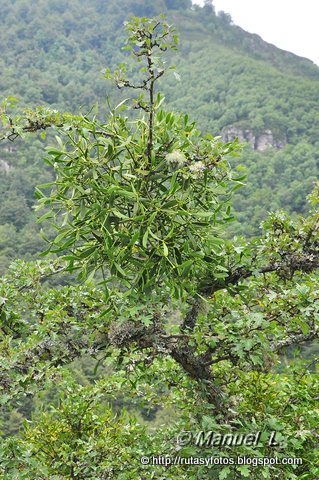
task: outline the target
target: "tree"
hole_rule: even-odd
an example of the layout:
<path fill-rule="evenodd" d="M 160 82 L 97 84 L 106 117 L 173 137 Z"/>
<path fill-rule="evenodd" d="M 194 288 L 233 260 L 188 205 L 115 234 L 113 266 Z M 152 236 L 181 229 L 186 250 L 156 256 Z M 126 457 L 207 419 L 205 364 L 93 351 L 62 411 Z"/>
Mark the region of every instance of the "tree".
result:
<path fill-rule="evenodd" d="M 2 118 L 7 128 L 4 137 L 10 139 L 50 128 L 57 130 L 57 146 L 47 148 L 47 160 L 57 173 L 54 181 L 37 189 L 39 206 L 46 209 L 40 220 L 49 220 L 57 232 L 46 253 L 58 254 L 58 259 L 34 264 L 15 263 L 1 285 L 2 340 L 0 385 L 4 393 L 3 404 L 34 393 L 42 385 L 65 378 L 65 365 L 84 354 L 94 356 L 100 366 L 108 358 L 107 376 L 85 392 L 68 381 L 64 390 L 69 393 L 51 413 L 46 413 L 27 428 L 23 440 L 3 445 L 3 473 L 9 478 L 36 470 L 39 478 L 113 478 L 134 479 L 144 475 L 161 478 L 163 466 L 134 466 L 134 472 L 120 470 L 110 447 L 110 439 L 119 445 L 121 464 L 146 449 L 153 454 L 211 457 L 211 446 L 193 443 L 186 448 L 182 436 L 178 447 L 166 440 L 182 430 L 209 430 L 219 434 L 260 432 L 258 445 L 217 444 L 214 452 L 227 460 L 188 466 L 186 461 L 167 467 L 171 478 L 281 478 L 313 479 L 319 473 L 316 429 L 319 413 L 316 395 L 318 376 L 310 371 L 317 359 L 306 365 L 297 359 L 290 363 L 287 371 L 279 373 L 280 353 L 290 346 L 301 345 L 318 337 L 318 284 L 317 271 L 319 263 L 318 185 L 310 197 L 312 209 L 308 218 L 291 218 L 283 212 L 271 214 L 264 224 L 264 235 L 250 242 L 242 238 L 226 239 L 225 230 L 232 217 L 230 201 L 232 192 L 242 185 L 243 178 L 229 168 L 229 161 L 238 148 L 236 141 L 225 144 L 210 135 L 202 136 L 187 116 L 163 111 L 163 97 L 155 91 L 156 83 L 167 71 L 161 55 L 177 46 L 178 38 L 173 28 L 162 19 L 134 18 L 126 26 L 128 37 L 127 49 L 140 68 L 127 79 L 128 66 L 122 64 L 116 72 L 105 72 L 119 89 L 128 88 L 137 93 L 131 103 L 125 99 L 109 113 L 105 123 L 95 114 L 78 116 L 53 112 L 43 108 L 11 118 L 4 103 Z M 142 404 L 149 402 L 177 406 L 173 425 L 154 435 L 145 436 L 132 452 L 129 442 L 136 442 L 136 430 L 128 428 L 126 445 L 121 445 L 122 421 L 112 423 L 109 410 L 103 416 L 96 396 L 111 399 L 120 392 Z M 62 271 L 77 272 L 84 285 L 55 288 L 41 286 L 45 280 Z M 241 454 L 250 457 L 302 457 L 303 464 L 289 465 L 277 461 L 240 464 L 228 460 Z M 113 425 L 108 433 L 100 426 L 105 421 Z"/>
<path fill-rule="evenodd" d="M 215 16 L 215 8 L 213 4 L 213 0 L 205 0 L 204 3 L 204 10 L 206 14 L 214 14 Z"/>
<path fill-rule="evenodd" d="M 221 21 L 224 25 L 230 25 L 232 22 L 232 18 L 230 14 L 222 10 L 218 12 L 218 16 Z"/>
<path fill-rule="evenodd" d="M 168 9 L 177 9 L 175 10 L 182 9 L 186 9 L 192 6 L 192 5 L 191 1 L 187 0 L 165 0 L 166 5 Z"/>

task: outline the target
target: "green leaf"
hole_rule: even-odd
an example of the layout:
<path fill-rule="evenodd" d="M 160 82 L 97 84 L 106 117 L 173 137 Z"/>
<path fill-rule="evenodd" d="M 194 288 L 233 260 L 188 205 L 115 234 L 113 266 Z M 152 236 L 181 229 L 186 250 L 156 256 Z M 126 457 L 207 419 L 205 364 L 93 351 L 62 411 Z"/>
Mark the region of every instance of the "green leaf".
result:
<path fill-rule="evenodd" d="M 122 268 L 117 262 L 114 262 L 113 264 L 118 272 L 124 277 L 126 277 L 126 273 Z"/>
<path fill-rule="evenodd" d="M 165 257 L 167 257 L 169 253 L 168 248 L 165 242 L 163 240 L 163 253 Z"/>
<path fill-rule="evenodd" d="M 47 220 L 54 217 L 55 216 L 53 212 L 52 211 L 48 211 L 50 212 L 47 212 L 41 216 L 37 218 L 37 223 L 44 222 L 42 221 Z"/>
<path fill-rule="evenodd" d="M 219 480 L 224 480 L 228 478 L 228 476 L 231 472 L 230 467 L 226 467 L 224 468 L 223 468 L 219 474 Z"/>
<path fill-rule="evenodd" d="M 188 260 L 187 260 L 180 265 L 179 269 L 181 277 L 185 278 L 188 274 L 191 269 L 191 268 L 193 264 L 194 263 L 192 259 Z"/>
<path fill-rule="evenodd" d="M 78 256 L 80 259 L 84 259 L 88 257 L 96 250 L 96 246 L 93 246 L 85 250 L 80 252 L 78 255 Z"/>
<path fill-rule="evenodd" d="M 239 472 L 240 472 L 243 477 L 250 477 L 250 469 L 249 467 L 245 465 L 242 465 L 237 467 Z"/>
<path fill-rule="evenodd" d="M 148 228 L 147 228 L 143 236 L 142 240 L 142 244 L 145 249 L 147 247 L 148 239 L 149 232 Z"/>

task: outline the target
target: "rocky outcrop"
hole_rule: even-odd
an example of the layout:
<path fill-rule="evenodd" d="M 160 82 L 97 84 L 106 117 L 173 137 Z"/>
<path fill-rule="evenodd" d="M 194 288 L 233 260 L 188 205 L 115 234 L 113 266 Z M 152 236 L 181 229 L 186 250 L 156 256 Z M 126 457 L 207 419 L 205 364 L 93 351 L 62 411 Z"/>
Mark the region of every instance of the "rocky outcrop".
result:
<path fill-rule="evenodd" d="M 12 165 L 11 167 L 10 165 L 6 160 L 2 159 L 0 159 L 0 171 L 3 171 L 7 173 L 12 169 Z"/>
<path fill-rule="evenodd" d="M 236 126 L 230 126 L 224 128 L 221 134 L 223 141 L 228 142 L 233 140 L 237 137 L 241 143 L 249 143 L 253 149 L 262 152 L 272 148 L 280 149 L 284 147 L 287 143 L 286 139 L 281 139 L 275 138 L 271 130 L 267 129 L 260 133 L 255 135 L 252 130 L 243 128 Z"/>
<path fill-rule="evenodd" d="M 286 144 L 287 142 L 283 140 L 276 139 L 273 135 L 271 130 L 268 129 L 261 133 L 260 135 L 256 136 L 254 146 L 255 149 L 260 151 L 264 151 L 270 148 L 275 148 L 279 149 L 283 148 Z"/>

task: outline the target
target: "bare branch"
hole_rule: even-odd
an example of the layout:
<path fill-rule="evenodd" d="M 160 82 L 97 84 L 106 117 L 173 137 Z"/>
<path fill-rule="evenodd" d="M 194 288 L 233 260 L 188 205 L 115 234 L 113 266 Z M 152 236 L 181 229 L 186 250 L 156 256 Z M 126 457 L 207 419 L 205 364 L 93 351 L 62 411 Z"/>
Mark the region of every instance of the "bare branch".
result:
<path fill-rule="evenodd" d="M 293 345 L 299 345 L 299 344 L 319 338 L 319 330 L 315 329 L 316 330 L 311 330 L 308 334 L 304 334 L 296 333 L 292 334 L 285 339 L 271 344 L 271 350 L 275 352 L 278 352 L 284 348 Z"/>

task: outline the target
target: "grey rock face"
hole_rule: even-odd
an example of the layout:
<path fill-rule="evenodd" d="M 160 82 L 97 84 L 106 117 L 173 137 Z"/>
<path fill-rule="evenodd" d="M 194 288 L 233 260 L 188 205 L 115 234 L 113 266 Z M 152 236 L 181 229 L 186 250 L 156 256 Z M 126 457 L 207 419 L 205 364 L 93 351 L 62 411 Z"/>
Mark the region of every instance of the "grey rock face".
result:
<path fill-rule="evenodd" d="M 246 129 L 236 126 L 230 126 L 224 128 L 221 134 L 223 141 L 227 142 L 232 141 L 237 137 L 241 143 L 249 143 L 255 151 L 256 150 L 263 152 L 271 148 L 282 149 L 287 143 L 285 139 L 276 139 L 270 129 L 265 130 L 258 135 L 254 135 L 251 129 Z"/>
<path fill-rule="evenodd" d="M 0 171 L 5 171 L 7 174 L 12 168 L 8 162 L 6 160 L 0 159 Z"/>

